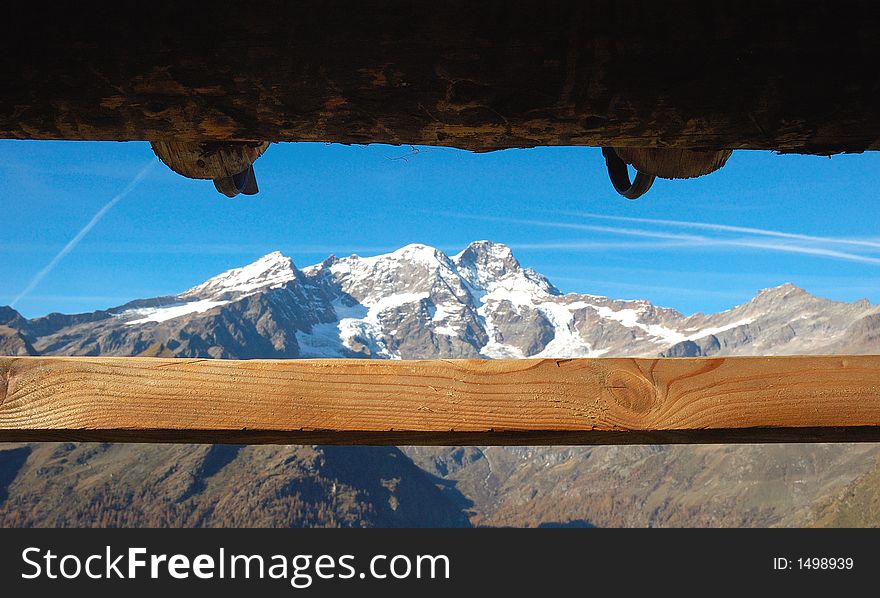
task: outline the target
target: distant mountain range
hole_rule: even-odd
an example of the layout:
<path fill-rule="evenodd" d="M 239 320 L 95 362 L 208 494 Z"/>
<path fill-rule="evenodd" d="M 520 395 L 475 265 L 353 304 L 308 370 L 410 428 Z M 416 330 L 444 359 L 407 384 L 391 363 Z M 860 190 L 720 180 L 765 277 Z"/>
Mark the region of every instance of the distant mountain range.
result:
<path fill-rule="evenodd" d="M 817 298 L 790 284 L 761 291 L 749 302 L 718 314 L 688 316 L 643 300 L 624 301 L 591 295 L 561 293 L 542 275 L 520 265 L 507 246 L 481 240 L 452 257 L 425 245 L 410 245 L 392 253 L 373 257 L 331 257 L 319 264 L 299 270 L 290 259 L 275 251 L 242 268 L 231 269 L 176 296 L 137 300 L 118 307 L 87 314 L 53 314 L 28 321 L 9 308 L 0 308 L 0 325 L 7 327 L 3 339 L 15 352 L 60 355 L 121 355 L 160 354 L 183 357 L 244 358 L 356 357 L 398 359 L 442 357 L 497 358 L 539 357 L 678 356 L 863 352 L 880 346 L 880 308 L 864 300 L 848 304 Z"/>
<path fill-rule="evenodd" d="M 828 445 L 550 448 L 502 447 L 373 449 L 350 447 L 140 447 L 101 445 L 22 445 L 0 453 L 0 524 L 87 524 L 94 519 L 114 524 L 405 525 L 461 525 L 470 523 L 512 525 L 797 525 L 829 518 L 835 498 L 868 474 L 880 452 L 874 445 Z M 378 257 L 333 257 L 301 270 L 278 251 L 210 279 L 178 295 L 137 300 L 118 307 L 86 314 L 53 314 L 28 320 L 9 307 L 0 307 L 0 355 L 132 355 L 221 358 L 284 358 L 343 357 L 379 359 L 749 355 L 875 353 L 880 349 L 880 307 L 863 300 L 848 304 L 818 298 L 790 284 L 762 291 L 747 303 L 716 314 L 687 315 L 640 300 L 626 301 L 591 295 L 561 293 L 543 275 L 521 266 L 505 245 L 479 240 L 453 256 L 417 243 Z M 264 476 L 271 470 L 287 485 L 269 492 Z M 360 463 L 356 477 L 344 475 L 336 460 Z M 266 509 L 258 512 L 246 506 L 257 499 Z M 340 507 L 342 487 L 348 497 Z M 106 476 L 118 471 L 111 485 Z"/>

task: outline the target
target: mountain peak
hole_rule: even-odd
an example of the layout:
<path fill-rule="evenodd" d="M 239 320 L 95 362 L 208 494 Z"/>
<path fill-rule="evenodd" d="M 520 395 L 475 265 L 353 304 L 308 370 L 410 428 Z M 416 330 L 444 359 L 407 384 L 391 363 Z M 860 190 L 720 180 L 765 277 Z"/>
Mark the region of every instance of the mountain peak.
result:
<path fill-rule="evenodd" d="M 404 259 L 408 261 L 432 263 L 438 261 L 444 261 L 448 259 L 446 255 L 440 250 L 427 245 L 417 243 L 413 243 L 405 246 L 389 254 L 392 257 L 399 259 Z"/>
<path fill-rule="evenodd" d="M 520 264 L 507 245 L 486 240 L 480 240 L 471 243 L 461 252 L 453 257 L 453 261 L 461 267 L 477 267 L 495 276 L 501 276 L 521 270 Z"/>
<path fill-rule="evenodd" d="M 24 324 L 26 321 L 20 313 L 10 306 L 0 306 L 0 325 L 8 325 L 14 328 Z"/>
<path fill-rule="evenodd" d="M 278 287 L 296 278 L 297 270 L 291 258 L 284 256 L 280 251 L 274 251 L 243 267 L 230 269 L 183 293 L 181 297 L 207 299 L 229 294 L 246 295 L 261 289 Z"/>
<path fill-rule="evenodd" d="M 484 289 L 504 280 L 516 279 L 525 284 L 524 289 L 529 288 L 535 292 L 556 295 L 561 294 L 546 278 L 529 268 L 523 268 L 507 245 L 486 240 L 479 240 L 471 243 L 461 252 L 452 257 L 452 261 L 462 277 L 475 287 Z"/>
<path fill-rule="evenodd" d="M 788 296 L 801 296 L 810 294 L 806 290 L 789 282 L 783 284 L 778 286 L 760 290 L 756 295 L 755 299 L 769 299 Z"/>
<path fill-rule="evenodd" d="M 767 291 L 775 291 L 788 292 L 807 293 L 804 289 L 790 282 L 786 282 L 776 287 L 773 287 L 769 289 L 764 289 Z"/>

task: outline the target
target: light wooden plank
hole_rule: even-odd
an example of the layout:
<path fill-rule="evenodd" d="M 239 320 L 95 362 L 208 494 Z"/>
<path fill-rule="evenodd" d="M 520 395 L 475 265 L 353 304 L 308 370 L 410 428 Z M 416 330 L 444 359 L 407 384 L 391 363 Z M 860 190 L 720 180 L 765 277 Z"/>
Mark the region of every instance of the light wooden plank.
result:
<path fill-rule="evenodd" d="M 386 361 L 382 360 L 216 360 L 137 358 L 44 357 L 0 358 L 0 441 L 77 439 L 81 440 L 168 442 L 270 442 L 404 444 L 597 444 L 675 442 L 840 441 L 880 440 L 880 356 L 840 356 L 832 357 L 741 357 L 686 359 L 571 359 Z"/>

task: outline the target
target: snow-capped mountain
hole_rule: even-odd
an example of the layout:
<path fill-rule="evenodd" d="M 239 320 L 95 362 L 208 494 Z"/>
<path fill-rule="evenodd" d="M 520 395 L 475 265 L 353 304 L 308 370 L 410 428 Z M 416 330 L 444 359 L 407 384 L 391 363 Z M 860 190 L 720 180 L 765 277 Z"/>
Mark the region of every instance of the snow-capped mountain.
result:
<path fill-rule="evenodd" d="M 175 296 L 135 301 L 111 310 L 71 316 L 55 314 L 32 320 L 6 319 L 38 353 L 123 355 L 156 354 L 195 357 L 360 357 L 394 359 L 445 357 L 492 358 L 628 356 L 693 356 L 719 354 L 790 354 L 876 350 L 880 343 L 880 308 L 864 301 L 848 304 L 817 298 L 790 284 L 759 292 L 752 301 L 718 314 L 690 316 L 640 300 L 617 300 L 593 295 L 560 293 L 543 275 L 521 266 L 507 246 L 478 240 L 453 257 L 426 245 L 412 244 L 391 253 L 370 257 L 330 257 L 318 264 L 298 270 L 290 258 L 275 251 L 243 267 L 231 269 Z"/>
<path fill-rule="evenodd" d="M 182 298 L 209 301 L 228 302 L 261 291 L 280 287 L 296 279 L 297 271 L 291 259 L 276 251 L 264 256 L 252 263 L 243 267 L 231 269 L 196 286 L 181 294 Z"/>

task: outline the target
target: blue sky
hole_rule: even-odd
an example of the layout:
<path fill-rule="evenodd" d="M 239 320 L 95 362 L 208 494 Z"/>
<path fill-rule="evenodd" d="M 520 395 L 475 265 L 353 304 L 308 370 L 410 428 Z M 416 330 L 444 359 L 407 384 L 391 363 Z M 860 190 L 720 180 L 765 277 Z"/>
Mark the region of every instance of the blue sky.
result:
<path fill-rule="evenodd" d="M 210 182 L 184 179 L 157 162 L 147 143 L 0 141 L 2 237 L 0 241 L 0 304 L 12 303 L 111 199 L 130 188 L 15 306 L 29 318 L 53 311 L 80 312 L 114 306 L 134 298 L 174 294 L 228 268 L 243 265 L 270 251 L 280 250 L 302 267 L 320 261 L 330 253 L 372 255 L 418 241 L 454 253 L 475 239 L 489 239 L 510 245 L 521 262 L 548 276 L 562 291 L 645 299 L 686 312 L 723 310 L 749 299 L 757 290 L 790 281 L 820 296 L 849 301 L 865 297 L 880 303 L 880 155 L 873 153 L 826 158 L 738 150 L 721 171 L 699 179 L 680 181 L 658 180 L 648 194 L 635 202 L 618 197 L 609 184 L 598 148 L 537 148 L 477 154 L 452 149 L 314 144 L 274 144 L 256 164 L 261 193 L 253 198 L 228 199 L 215 192 Z"/>

